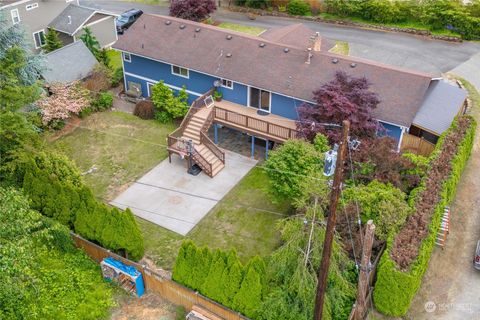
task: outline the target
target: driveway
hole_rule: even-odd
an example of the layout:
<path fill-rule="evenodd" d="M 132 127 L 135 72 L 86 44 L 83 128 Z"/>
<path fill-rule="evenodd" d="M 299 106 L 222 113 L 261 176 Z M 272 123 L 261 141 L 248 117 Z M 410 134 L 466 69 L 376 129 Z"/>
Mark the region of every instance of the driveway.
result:
<path fill-rule="evenodd" d="M 195 177 L 186 172 L 186 161 L 172 154 L 172 164 L 166 159 L 149 172 L 110 203 L 115 206 L 122 209 L 129 207 L 135 215 L 182 235 L 186 235 L 255 165 L 257 161 L 226 150 L 226 160 L 225 168 L 213 179 L 202 173 Z"/>
<path fill-rule="evenodd" d="M 475 54 L 480 52 L 480 43 L 469 42 L 459 43 L 432 40 L 428 38 L 400 33 L 386 32 L 382 31 L 347 27 L 324 23 L 302 21 L 313 30 L 321 33 L 323 37 L 331 39 L 345 41 L 350 44 L 350 55 L 368 59 L 379 62 L 430 73 L 435 76 L 453 69 L 469 59 Z M 220 9 L 212 15 L 214 19 L 221 22 L 228 22 L 266 28 L 279 27 L 301 22 L 301 20 L 277 17 L 261 16 L 253 21 L 243 14 Z M 157 6 L 137 3 L 117 1 L 103 1 L 81 0 L 82 5 L 94 8 L 120 13 L 133 7 L 141 9 L 145 12 L 155 14 L 168 15 L 168 6 Z"/>

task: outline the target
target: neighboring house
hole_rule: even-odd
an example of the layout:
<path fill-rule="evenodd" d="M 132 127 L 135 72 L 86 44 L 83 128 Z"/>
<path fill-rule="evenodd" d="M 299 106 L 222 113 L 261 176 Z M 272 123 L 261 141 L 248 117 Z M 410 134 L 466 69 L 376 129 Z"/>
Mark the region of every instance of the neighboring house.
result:
<path fill-rule="evenodd" d="M 97 39 L 102 48 L 109 47 L 118 39 L 115 24 L 115 15 L 80 6 L 74 4 L 70 4 L 52 21 L 48 25 L 48 27 L 55 30 L 59 33 L 60 37 L 64 44 L 68 44 L 78 40 L 83 33 L 83 28 L 87 27 L 90 28 Z"/>
<path fill-rule="evenodd" d="M 25 30 L 31 40 L 33 51 L 40 51 L 45 44 L 45 36 L 48 30 L 50 24 L 56 21 L 55 26 L 61 26 L 64 20 L 68 26 L 69 19 L 67 15 L 71 15 L 72 23 L 75 23 L 81 27 L 89 26 L 103 47 L 109 46 L 117 39 L 114 21 L 114 15 L 85 8 L 78 6 L 78 0 L 0 0 L 0 8 L 6 21 L 12 25 L 19 24 Z M 82 30 L 72 30 L 77 32 L 69 33 L 70 29 L 60 29 L 60 38 L 66 44 L 77 40 Z M 72 7 L 77 8 L 82 8 L 82 10 L 67 9 Z M 86 19 L 84 13 L 88 11 L 89 15 Z M 65 13 L 71 10 L 71 14 Z"/>
<path fill-rule="evenodd" d="M 246 35 L 204 24 L 174 18 L 144 14 L 112 47 L 123 52 L 123 61 L 125 88 L 140 87 L 144 97 L 150 96 L 152 85 L 162 80 L 173 90 L 178 90 L 185 85 L 191 101 L 206 94 L 217 82 L 223 95 L 223 101 L 215 104 L 214 123 L 220 123 L 248 133 L 253 136 L 280 142 L 293 136 L 286 131 L 295 127 L 294 120 L 298 120 L 297 107 L 303 103 L 313 103 L 313 91 L 333 79 L 335 73 L 340 70 L 356 77 L 366 77 L 371 83 L 371 90 L 379 95 L 380 103 L 374 114 L 386 129 L 388 135 L 396 139 L 400 148 L 403 136 L 408 132 L 422 136 L 414 129 L 418 128 L 439 135 L 447 128 L 438 122 L 450 124 L 456 113 L 461 112 L 465 96 L 465 91 L 435 79 L 429 75 L 384 65 L 361 59 L 329 53 L 323 50 L 320 36 L 302 25 L 291 26 L 268 31 L 258 37 Z M 226 110 L 239 115 L 255 117 L 256 109 L 267 115 L 262 118 L 264 128 L 251 129 L 252 120 L 243 120 L 243 124 L 232 124 L 233 117 L 221 120 L 218 110 Z M 277 128 L 277 132 L 265 132 L 271 122 L 282 123 L 283 129 Z M 421 121 L 423 113 L 435 113 L 429 121 Z M 445 94 L 446 87 L 450 93 Z"/>
<path fill-rule="evenodd" d="M 98 63 L 96 59 L 82 41 L 77 41 L 45 55 L 47 69 L 42 72 L 42 78 L 48 83 L 67 83 L 78 80 L 82 80 L 91 74 L 96 64 Z"/>

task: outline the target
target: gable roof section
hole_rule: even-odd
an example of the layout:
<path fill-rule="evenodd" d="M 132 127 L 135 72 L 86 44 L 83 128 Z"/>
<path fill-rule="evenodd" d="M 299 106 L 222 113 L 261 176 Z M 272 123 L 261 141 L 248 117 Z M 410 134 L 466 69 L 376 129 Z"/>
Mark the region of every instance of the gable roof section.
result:
<path fill-rule="evenodd" d="M 430 85 L 425 96 L 425 98 L 418 112 L 413 120 L 413 124 L 432 132 L 440 135 L 449 128 L 453 120 L 460 110 L 467 96 L 467 92 L 442 80 L 433 80 Z"/>
<path fill-rule="evenodd" d="M 54 83 L 58 82 L 62 83 L 66 83 L 85 78 L 90 74 L 97 63 L 97 61 L 93 55 L 81 40 L 49 53 L 45 55 L 46 60 L 47 70 L 43 71 L 42 75 L 47 83 Z"/>
<path fill-rule="evenodd" d="M 431 80 L 431 75 L 412 72 L 397 68 L 374 63 L 366 60 L 338 55 L 326 52 L 312 52 L 313 56 L 310 64 L 306 64 L 307 50 L 240 33 L 190 21 L 169 17 L 144 14 L 113 46 L 114 48 L 163 62 L 177 65 L 221 78 L 225 78 L 281 94 L 309 101 L 313 101 L 313 92 L 323 84 L 333 79 L 336 72 L 342 70 L 355 77 L 365 77 L 372 83 L 371 90 L 377 93 L 381 101 L 374 113 L 377 119 L 409 127 L 419 108 Z M 263 48 L 258 45 L 262 42 L 266 44 Z M 338 63 L 334 64 L 332 59 L 338 59 Z M 227 35 L 232 35 L 231 39 L 227 41 Z M 194 30 L 200 28 L 199 33 Z M 350 67 L 353 62 L 355 67 Z"/>
<path fill-rule="evenodd" d="M 72 4 L 70 4 L 47 26 L 58 31 L 71 35 L 75 34 L 78 29 L 82 27 L 84 23 L 90 19 L 96 12 L 94 9 L 92 9 Z M 71 23 L 70 23 L 69 15 L 71 19 Z"/>

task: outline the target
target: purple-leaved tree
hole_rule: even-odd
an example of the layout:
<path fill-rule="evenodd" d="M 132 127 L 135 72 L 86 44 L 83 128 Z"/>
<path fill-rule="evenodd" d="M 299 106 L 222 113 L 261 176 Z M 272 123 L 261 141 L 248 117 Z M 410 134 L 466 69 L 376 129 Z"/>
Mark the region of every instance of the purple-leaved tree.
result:
<path fill-rule="evenodd" d="M 356 78 L 348 75 L 342 71 L 338 71 L 333 80 L 323 85 L 318 90 L 314 91 L 314 97 L 315 105 L 309 104 L 303 104 L 298 108 L 299 118 L 297 122 L 297 128 L 306 139 L 312 141 L 319 132 L 325 134 L 331 142 L 336 142 L 340 140 L 341 130 L 335 129 L 328 129 L 317 123 L 330 123 L 341 124 L 343 120 L 350 120 L 350 134 L 355 137 L 374 137 L 377 130 L 382 128 L 378 121 L 373 117 L 373 111 L 377 106 L 380 101 L 376 93 L 369 90 L 370 84 L 366 77 Z"/>
<path fill-rule="evenodd" d="M 196 21 L 200 21 L 206 19 L 210 13 L 214 12 L 216 9 L 215 0 L 172 0 L 170 7 L 170 15 L 176 17 Z"/>

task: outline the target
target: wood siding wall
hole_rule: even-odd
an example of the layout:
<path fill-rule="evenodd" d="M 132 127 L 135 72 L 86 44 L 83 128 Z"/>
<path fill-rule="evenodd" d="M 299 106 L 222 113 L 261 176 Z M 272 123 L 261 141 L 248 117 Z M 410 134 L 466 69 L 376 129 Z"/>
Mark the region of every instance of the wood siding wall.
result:
<path fill-rule="evenodd" d="M 424 139 L 418 137 L 407 133 L 404 133 L 402 140 L 401 149 L 401 151 L 408 151 L 417 154 L 425 156 L 429 156 L 433 151 L 435 147 L 435 145 L 429 142 Z"/>

